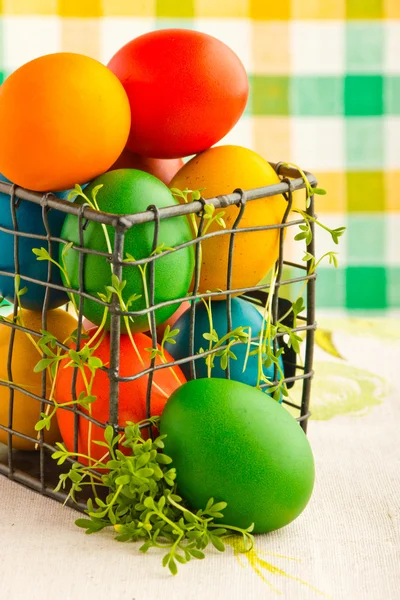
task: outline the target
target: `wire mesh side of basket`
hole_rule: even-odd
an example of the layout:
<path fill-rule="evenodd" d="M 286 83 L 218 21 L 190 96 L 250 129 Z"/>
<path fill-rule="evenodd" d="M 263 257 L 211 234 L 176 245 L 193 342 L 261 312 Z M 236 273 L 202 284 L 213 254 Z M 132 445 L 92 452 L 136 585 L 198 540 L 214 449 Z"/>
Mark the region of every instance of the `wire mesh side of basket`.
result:
<path fill-rule="evenodd" d="M 275 324 L 287 310 L 287 303 L 279 295 L 283 286 L 293 286 L 303 282 L 306 287 L 306 314 L 296 316 L 298 323 L 294 331 L 305 335 L 304 364 L 286 344 L 281 333 L 273 340 L 275 353 L 278 344 L 286 346 L 283 358 L 286 385 L 290 387 L 296 382 L 302 383 L 301 402 L 297 404 L 287 399 L 282 400 L 298 413 L 297 418 L 303 430 L 307 430 L 311 386 L 315 322 L 315 273 L 310 271 L 310 263 L 301 264 L 284 261 L 284 230 L 305 223 L 302 218 L 288 221 L 294 191 L 305 188 L 305 184 L 298 171 L 279 165 L 272 165 L 281 177 L 281 183 L 248 191 L 236 190 L 231 194 L 161 209 L 153 205 L 144 212 L 131 215 L 116 215 L 93 210 L 88 205 L 79 205 L 61 200 L 51 194 L 42 195 L 0 181 L 0 192 L 10 195 L 10 207 L 13 225 L 12 230 L 0 226 L 0 230 L 14 237 L 14 272 L 0 270 L 0 275 L 13 278 L 20 277 L 21 285 L 37 284 L 46 288 L 41 316 L 41 329 L 46 331 L 50 290 L 57 289 L 76 296 L 79 300 L 76 346 L 78 352 L 82 345 L 83 300 L 86 298 L 108 307 L 110 315 L 110 362 L 107 369 L 110 403 L 108 422 L 100 422 L 75 406 L 63 408 L 74 413 L 74 452 L 78 451 L 79 420 L 85 419 L 104 429 L 108 425 L 112 425 L 116 433 L 122 429 L 118 424 L 120 384 L 148 375 L 146 401 L 147 415 L 150 416 L 150 404 L 154 373 L 177 364 L 189 363 L 192 378 L 196 378 L 196 363 L 208 354 L 194 354 L 194 333 L 197 299 L 217 297 L 221 292 L 198 293 L 201 266 L 200 241 L 217 236 L 229 236 L 229 247 L 226 286 L 223 290 L 227 309 L 227 331 L 232 331 L 232 295 L 242 294 L 250 301 L 265 300 L 266 293 L 272 293 L 272 320 Z M 39 338 L 41 332 L 31 331 L 14 321 L 19 308 L 15 294 L 13 309 L 13 322 L 1 320 L 0 327 L 11 327 L 7 361 L 7 381 L 0 381 L 0 385 L 9 387 L 8 423 L 0 423 L 0 430 L 7 433 L 8 445 L 2 449 L 0 443 L 0 473 L 46 495 L 65 502 L 65 492 L 53 492 L 60 473 L 51 458 L 54 447 L 46 442 L 43 430 L 34 438 L 13 429 L 13 413 L 14 395 L 16 391 L 23 393 L 27 401 L 39 403 L 41 413 L 54 403 L 48 399 L 46 369 L 42 374 L 41 395 L 35 394 L 13 381 L 11 364 L 13 356 L 15 334 L 18 330 Z M 189 246 L 194 246 L 195 261 L 193 290 L 191 294 L 156 304 L 154 300 L 156 280 L 155 263 L 166 254 L 152 254 L 143 260 L 127 262 L 124 258 L 124 242 L 126 233 L 141 223 L 154 223 L 153 250 L 159 246 L 160 224 L 163 220 L 196 213 L 200 217 L 197 237 L 167 252 L 181 250 Z M 148 315 L 153 348 L 157 347 L 155 310 L 170 305 L 175 305 L 187 300 L 192 301 L 190 311 L 189 354 L 181 360 L 158 365 L 153 357 L 149 368 L 130 377 L 120 376 L 120 352 L 121 318 Z M 73 249 L 79 252 L 79 288 L 74 289 L 52 283 L 52 273 L 57 267 L 49 261 L 46 282 L 20 273 L 18 246 L 21 237 L 36 239 L 39 245 L 45 245 L 51 256 L 54 244 L 67 244 L 66 240 L 52 236 L 48 220 L 49 210 L 77 216 L 80 244 L 74 244 Z M 123 311 L 115 294 L 109 303 L 89 294 L 84 289 L 85 257 L 90 254 L 100 256 L 111 265 L 113 274 L 122 281 L 122 270 L 148 264 L 149 298 L 148 307 L 140 311 Z M 231 288 L 236 235 L 268 230 L 279 230 L 279 255 L 276 265 L 277 275 L 273 291 L 267 283 L 245 288 Z M 248 202 L 281 194 L 287 199 L 287 206 L 281 224 L 255 227 L 240 227 Z M 202 234 L 205 204 L 212 204 L 215 208 L 238 207 L 237 219 L 231 229 Z M 89 222 L 101 223 L 115 230 L 112 254 L 86 248 L 84 244 L 84 231 Z M 17 211 L 20 200 L 40 205 L 46 235 L 18 231 Z M 38 450 L 34 452 L 13 451 L 13 435 L 37 444 Z M 288 279 L 283 278 L 284 265 L 300 271 L 301 275 Z M 315 255 L 313 221 L 311 221 L 312 241 L 305 247 L 308 254 Z M 72 380 L 72 398 L 77 399 L 77 371 L 75 368 Z M 314 217 L 314 202 L 312 196 L 307 211 L 309 216 Z M 317 182 L 313 175 L 306 173 L 309 183 L 315 187 Z M 229 359 L 225 377 L 230 378 Z M 276 366 L 273 378 L 278 379 Z M 69 350 L 60 343 L 64 350 Z"/>

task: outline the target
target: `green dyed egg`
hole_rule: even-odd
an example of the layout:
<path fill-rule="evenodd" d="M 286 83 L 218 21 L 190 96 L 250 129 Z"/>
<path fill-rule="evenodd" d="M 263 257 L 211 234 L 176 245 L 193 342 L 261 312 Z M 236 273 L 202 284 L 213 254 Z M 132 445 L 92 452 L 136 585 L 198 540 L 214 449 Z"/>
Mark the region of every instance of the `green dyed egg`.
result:
<path fill-rule="evenodd" d="M 172 394 L 163 411 L 160 426 L 161 433 L 166 435 L 164 452 L 172 457 L 177 473 L 178 491 L 191 507 L 197 509 L 204 508 L 209 498 L 228 503 L 222 522 L 244 528 L 254 523 L 256 533 L 268 532 L 283 527 L 300 515 L 310 499 L 314 482 L 314 464 L 312 452 L 306 436 L 295 419 L 280 405 L 257 389 L 236 381 L 210 378 L 194 380 L 183 385 Z"/>
<path fill-rule="evenodd" d="M 96 200 L 101 211 L 117 214 L 132 214 L 146 211 L 150 204 L 162 208 L 179 204 L 165 184 L 150 174 L 134 169 L 119 169 L 104 174 L 92 181 L 85 190 L 85 194 L 90 198 L 94 188 L 102 185 L 97 194 Z M 159 257 L 155 262 L 155 270 L 154 296 L 155 304 L 185 296 L 189 290 L 194 270 L 194 247 L 189 246 Z M 111 285 L 111 267 L 104 256 L 85 254 L 83 285 L 85 292 L 97 298 L 98 293 L 106 293 L 106 287 Z M 124 257 L 130 255 L 136 260 L 146 258 L 152 255 L 155 222 L 149 222 L 133 226 L 126 231 L 124 241 Z M 192 235 L 188 219 L 182 216 L 160 220 L 157 246 L 161 248 L 173 248 L 191 240 Z M 143 277 L 138 266 L 123 267 L 122 279 L 126 284 L 123 290 L 123 298 L 125 302 L 134 294 L 138 297 L 129 307 L 129 311 L 139 311 L 146 308 L 146 290 L 143 284 Z M 103 252 L 108 252 L 104 231 L 101 224 L 91 221 L 85 226 L 83 234 L 84 247 Z M 66 270 L 72 288 L 79 289 L 79 252 L 71 249 L 65 256 Z M 101 323 L 105 308 L 96 301 L 84 298 L 83 313 L 88 320 L 97 325 Z M 79 245 L 78 217 L 69 214 L 65 219 L 61 238 Z M 157 326 L 167 320 L 179 307 L 178 303 L 159 308 L 155 312 Z M 134 333 L 149 330 L 148 315 L 137 315 L 129 326 Z M 113 228 L 106 226 L 112 247 L 114 243 L 115 232 Z M 148 295 L 150 290 L 148 268 L 145 275 Z M 106 328 L 110 327 L 110 317 L 108 316 Z M 126 326 L 122 320 L 121 327 L 124 332 Z M 75 202 L 83 203 L 83 199 L 79 198 Z"/>

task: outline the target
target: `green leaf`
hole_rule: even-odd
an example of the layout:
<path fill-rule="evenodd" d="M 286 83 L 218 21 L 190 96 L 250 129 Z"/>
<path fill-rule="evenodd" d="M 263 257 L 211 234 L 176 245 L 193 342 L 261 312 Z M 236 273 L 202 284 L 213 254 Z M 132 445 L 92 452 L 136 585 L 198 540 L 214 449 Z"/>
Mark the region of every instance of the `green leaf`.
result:
<path fill-rule="evenodd" d="M 41 247 L 40 249 L 36 248 L 33 248 L 32 251 L 37 257 L 37 260 L 51 260 L 50 254 L 49 253 L 45 248 Z"/>
<path fill-rule="evenodd" d="M 103 362 L 102 361 L 99 357 L 95 356 L 90 356 L 92 357 L 89 357 L 87 362 L 90 369 L 95 370 L 102 367 L 103 366 Z"/>
<path fill-rule="evenodd" d="M 217 332 L 214 330 L 213 329 L 212 333 L 203 333 L 203 338 L 209 341 L 218 342 L 219 339 L 218 336 Z"/>
<path fill-rule="evenodd" d="M 99 191 L 103 186 L 105 184 L 100 184 L 96 186 L 95 186 L 92 191 L 92 197 L 94 204 L 96 201 L 96 199 Z"/>
<path fill-rule="evenodd" d="M 221 369 L 226 370 L 228 365 L 228 356 L 226 352 L 225 351 L 221 357 L 220 364 Z"/>
<path fill-rule="evenodd" d="M 164 464 L 164 465 L 172 463 L 172 458 L 167 455 L 163 454 L 158 454 L 156 458 L 157 462 L 160 464 Z"/>
<path fill-rule="evenodd" d="M 204 512 L 206 512 L 212 507 L 214 502 L 214 498 L 210 498 L 207 503 L 205 508 Z"/>
<path fill-rule="evenodd" d="M 129 308 L 131 304 L 132 304 L 143 297 L 141 296 L 143 295 L 134 293 L 128 299 L 126 303 L 127 308 Z"/>
<path fill-rule="evenodd" d="M 97 400 L 97 396 L 91 395 L 87 396 L 83 396 L 83 397 L 79 399 L 79 404 L 84 407 L 87 407 L 87 405 L 91 404 Z"/>
<path fill-rule="evenodd" d="M 114 431 L 112 426 L 110 425 L 108 426 L 107 426 L 104 432 L 104 437 L 107 443 L 111 446 L 113 441 L 114 435 Z"/>
<path fill-rule="evenodd" d="M 36 431 L 40 431 L 44 429 L 45 427 L 48 431 L 49 429 L 50 423 L 50 419 L 47 417 L 42 419 L 35 424 L 34 428 Z"/>
<path fill-rule="evenodd" d="M 186 510 L 183 514 L 184 514 L 184 517 L 188 523 L 196 523 L 197 521 L 195 516 L 191 512 Z"/>
<path fill-rule="evenodd" d="M 216 529 L 212 529 L 212 534 L 216 536 L 220 536 L 226 534 L 227 532 L 228 531 L 224 528 L 218 528 Z"/>
<path fill-rule="evenodd" d="M 170 571 L 172 575 L 176 575 L 178 571 L 177 566 L 175 562 L 174 558 L 171 557 L 168 563 L 168 566 Z"/>
<path fill-rule="evenodd" d="M 202 197 L 201 196 L 200 190 L 193 190 L 192 193 L 192 199 L 194 200 L 198 200 Z"/>
<path fill-rule="evenodd" d="M 73 190 L 70 191 L 67 197 L 67 201 L 71 202 L 76 199 L 78 195 L 77 191 L 73 189 Z"/>
<path fill-rule="evenodd" d="M 212 511 L 214 512 L 218 512 L 223 510 L 227 507 L 227 503 L 225 502 L 219 502 L 212 506 Z"/>
<path fill-rule="evenodd" d="M 170 554 L 169 553 L 165 555 L 162 560 L 162 566 L 165 567 L 166 567 L 170 558 Z"/>
<path fill-rule="evenodd" d="M 211 542 L 216 549 L 221 552 L 225 551 L 225 546 L 222 540 L 217 536 L 210 533 L 210 538 Z"/>
<path fill-rule="evenodd" d="M 301 240 L 306 239 L 307 235 L 307 233 L 306 232 L 302 232 L 297 234 L 295 234 L 297 235 L 293 238 L 297 241 Z"/>
<path fill-rule="evenodd" d="M 152 540 L 150 540 L 146 542 L 139 548 L 139 552 L 144 553 L 146 553 L 153 544 Z"/>
<path fill-rule="evenodd" d="M 75 470 L 71 469 L 68 474 L 70 479 L 75 483 L 80 483 L 80 482 L 82 479 L 82 475 L 78 472 Z"/>
<path fill-rule="evenodd" d="M 120 281 L 118 277 L 114 274 L 113 273 L 111 277 L 112 285 L 117 292 L 122 292 L 122 291 L 126 285 L 126 281 Z"/>
<path fill-rule="evenodd" d="M 68 353 L 69 358 L 73 361 L 78 365 L 82 364 L 81 363 L 81 357 L 79 353 L 76 350 L 70 349 Z"/>
<path fill-rule="evenodd" d="M 304 301 L 303 297 L 300 297 L 293 303 L 292 308 L 293 311 L 296 316 L 300 313 L 305 309 Z"/>
<path fill-rule="evenodd" d="M 139 469 L 135 474 L 137 477 L 143 478 L 147 478 L 152 476 L 154 472 L 154 470 L 153 469 L 144 467 L 144 468 Z"/>
<path fill-rule="evenodd" d="M 115 483 L 118 485 L 127 485 L 130 481 L 130 476 L 128 475 L 123 475 L 121 476 L 120 476 L 115 479 Z"/>
<path fill-rule="evenodd" d="M 305 252 L 302 258 L 302 261 L 307 262 L 314 259 L 314 257 L 311 253 L 307 252 Z"/>
<path fill-rule="evenodd" d="M 187 560 L 184 556 L 181 555 L 176 553 L 175 556 L 175 560 L 182 564 L 186 564 Z"/>
<path fill-rule="evenodd" d="M 108 450 L 109 446 L 106 442 L 105 442 L 97 440 L 92 440 L 92 443 L 98 446 L 107 448 Z"/>
<path fill-rule="evenodd" d="M 145 452 L 137 459 L 136 466 L 137 468 L 141 468 L 142 467 L 148 463 L 150 459 L 150 452 Z"/>
<path fill-rule="evenodd" d="M 33 370 L 36 373 L 42 372 L 44 370 L 53 362 L 53 359 L 51 358 L 47 358 L 45 359 L 41 359 L 35 366 Z"/>
<path fill-rule="evenodd" d="M 68 242 L 70 243 L 65 244 L 62 249 L 62 256 L 65 257 L 67 253 L 71 250 L 73 246 L 73 242 Z"/>
<path fill-rule="evenodd" d="M 143 502 L 144 506 L 149 509 L 154 509 L 155 505 L 154 504 L 154 499 L 150 496 L 147 496 Z"/>
<path fill-rule="evenodd" d="M 82 518 L 75 520 L 75 525 L 79 526 L 78 527 L 86 529 L 90 527 L 93 522 L 91 520 L 83 518 Z"/>
<path fill-rule="evenodd" d="M 201 551 L 194 548 L 189 548 L 188 550 L 193 557 L 199 559 L 203 559 L 205 558 L 205 554 Z"/>
<path fill-rule="evenodd" d="M 77 183 L 74 187 L 74 191 L 77 192 L 78 195 L 82 195 L 83 193 L 83 191 L 81 185 Z"/>

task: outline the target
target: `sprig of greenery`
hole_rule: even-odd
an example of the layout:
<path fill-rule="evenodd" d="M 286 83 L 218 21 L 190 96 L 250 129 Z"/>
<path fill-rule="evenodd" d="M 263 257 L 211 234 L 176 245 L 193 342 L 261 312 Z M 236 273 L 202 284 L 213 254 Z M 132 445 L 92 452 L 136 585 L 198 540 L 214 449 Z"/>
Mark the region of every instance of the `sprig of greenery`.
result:
<path fill-rule="evenodd" d="M 208 377 L 212 377 L 212 370 L 215 365 L 215 357 L 221 357 L 220 364 L 221 369 L 226 370 L 227 368 L 229 359 L 237 360 L 237 357 L 232 350 L 232 346 L 238 343 L 248 343 L 249 337 L 251 337 L 251 328 L 247 326 L 240 326 L 229 332 L 220 338 L 214 328 L 211 333 L 203 333 L 203 338 L 210 342 L 209 350 L 213 350 L 212 354 L 207 354 L 204 359 L 208 369 Z M 202 354 L 206 351 L 201 347 L 197 354 Z"/>
<path fill-rule="evenodd" d="M 177 188 L 170 188 L 171 192 L 175 198 L 180 198 L 186 204 L 192 201 L 200 200 L 201 196 L 201 192 L 204 191 L 204 188 L 197 190 L 189 190 L 187 187 L 184 191 Z M 195 232 L 196 236 L 198 235 L 198 226 L 195 215 L 190 213 L 190 218 L 194 232 Z M 189 196 L 192 196 L 190 201 Z"/>
<path fill-rule="evenodd" d="M 81 197 L 94 211 L 100 212 L 100 208 L 97 201 L 97 197 L 98 193 L 103 186 L 103 184 L 100 184 L 94 187 L 91 192 L 91 198 L 85 194 L 82 188 L 79 184 L 76 184 L 74 188 L 70 192 L 68 196 L 68 201 L 72 201 L 79 197 Z M 105 224 L 102 224 L 102 227 L 107 247 L 108 253 L 112 256 L 112 247 L 110 238 L 109 233 Z M 111 272 L 113 272 L 113 265 L 110 263 Z"/>
<path fill-rule="evenodd" d="M 332 229 L 322 223 L 317 219 L 309 215 L 304 211 L 298 208 L 294 208 L 293 211 L 301 215 L 306 222 L 298 227 L 302 231 L 296 235 L 294 239 L 297 241 L 304 240 L 306 241 L 307 245 L 311 243 L 312 237 L 312 233 L 310 225 L 310 222 L 313 222 L 328 232 L 331 236 L 334 243 L 337 244 L 339 243 L 339 239 L 344 233 L 347 227 L 341 227 L 334 229 Z"/>
<path fill-rule="evenodd" d="M 310 205 L 310 199 L 314 194 L 319 195 L 326 195 L 326 190 L 321 188 L 316 187 L 312 187 L 310 183 L 303 170 L 297 165 L 293 163 L 281 163 L 281 166 L 288 168 L 292 168 L 297 170 L 303 180 L 305 185 L 306 195 L 306 207 L 308 208 Z"/>
<path fill-rule="evenodd" d="M 60 263 L 51 257 L 47 249 L 43 247 L 39 248 L 33 248 L 32 251 L 38 261 L 42 261 L 46 260 L 52 263 L 59 269 L 63 276 L 65 281 L 68 288 L 72 288 L 71 280 L 70 280 L 66 264 L 66 257 L 67 255 L 73 247 L 73 243 L 69 242 L 63 246 L 61 253 L 61 263 Z M 78 314 L 78 307 L 76 301 L 75 294 L 69 292 L 68 296 L 73 305 L 76 314 Z"/>
<path fill-rule="evenodd" d="M 75 462 L 68 473 L 61 475 L 57 490 L 70 486 L 69 495 L 74 501 L 77 493 L 90 483 L 85 480 L 95 469 L 94 486 L 110 489 L 106 497 L 96 494 L 94 500 L 90 499 L 87 504 L 87 518 L 77 519 L 76 524 L 90 534 L 112 526 L 117 534 L 116 540 L 122 542 L 143 542 L 138 551 L 145 553 L 152 548 L 159 548 L 166 551 L 161 563 L 174 575 L 178 572 L 178 564 L 184 564 L 193 559 L 205 559 L 204 550 L 211 544 L 219 551 L 225 551 L 224 539 L 233 533 L 242 535 L 245 552 L 253 547 L 252 525 L 245 529 L 214 522 L 222 517 L 227 504 L 222 501 L 216 502 L 211 498 L 203 510 L 192 511 L 178 494 L 176 487 L 176 471 L 169 456 L 163 453 L 165 434 L 153 440 L 144 438 L 142 434 L 143 428 L 157 425 L 160 418 L 154 417 L 136 424 L 128 423 L 123 435 L 114 436 L 112 427 L 106 427 L 103 441 L 97 441 L 98 445 L 105 448 L 108 460 L 96 462 L 93 468 Z M 59 442 L 58 449 L 52 456 L 60 465 L 74 456 Z M 118 446 L 125 447 L 126 453 L 122 452 Z"/>
<path fill-rule="evenodd" d="M 216 210 L 214 205 L 204 203 L 204 213 L 203 218 L 206 223 L 203 230 L 202 235 L 204 236 L 215 221 L 220 227 L 225 229 L 226 225 L 223 216 L 225 215 L 225 211 L 221 210 Z M 201 196 L 201 192 L 206 188 L 202 188 L 198 190 L 191 190 L 187 188 L 184 190 L 180 190 L 177 188 L 171 188 L 170 190 L 174 196 L 181 199 L 186 204 L 192 201 L 200 200 Z M 190 216 L 196 236 L 198 235 L 198 226 L 195 214 L 192 213 Z M 188 199 L 190 195 L 192 199 Z"/>

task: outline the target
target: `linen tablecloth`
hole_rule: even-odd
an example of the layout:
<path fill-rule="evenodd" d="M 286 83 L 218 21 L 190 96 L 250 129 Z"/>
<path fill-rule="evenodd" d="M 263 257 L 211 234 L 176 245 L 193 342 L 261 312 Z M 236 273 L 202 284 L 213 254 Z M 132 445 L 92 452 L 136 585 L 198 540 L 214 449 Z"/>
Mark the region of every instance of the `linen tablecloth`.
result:
<path fill-rule="evenodd" d="M 309 424 L 309 437 L 316 460 L 316 483 L 312 498 L 305 512 L 292 524 L 271 534 L 256 536 L 256 548 L 248 554 L 239 554 L 229 545 L 225 553 L 209 551 L 206 559 L 182 566 L 178 575 L 173 578 L 161 565 L 161 556 L 156 552 L 139 556 L 137 545 L 116 543 L 110 531 L 87 536 L 73 524 L 77 513 L 16 484 L 0 476 L 0 598 L 10 600 L 30 599 L 87 600 L 198 600 L 202 598 L 236 600 L 280 598 L 298 600 L 328 597 L 337 600 L 397 600 L 400 596 L 400 334 L 400 322 L 387 319 L 335 319 L 319 320 L 312 399 L 313 418 Z"/>

